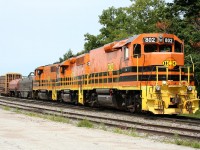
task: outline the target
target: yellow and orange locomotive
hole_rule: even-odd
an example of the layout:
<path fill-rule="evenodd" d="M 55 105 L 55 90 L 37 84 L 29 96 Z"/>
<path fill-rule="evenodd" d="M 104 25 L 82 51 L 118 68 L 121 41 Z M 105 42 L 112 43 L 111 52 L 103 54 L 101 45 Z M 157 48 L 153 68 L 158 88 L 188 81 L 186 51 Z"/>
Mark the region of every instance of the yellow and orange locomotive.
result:
<path fill-rule="evenodd" d="M 33 87 L 33 96 L 36 98 L 57 100 L 78 103 L 85 105 L 96 106 L 106 106 L 129 110 L 133 112 L 149 111 L 155 114 L 182 114 L 195 113 L 199 108 L 199 101 L 194 84 L 194 66 L 184 66 L 184 43 L 177 36 L 170 34 L 152 33 L 154 34 L 140 34 L 120 41 L 116 41 L 105 45 L 102 47 L 92 50 L 88 53 L 75 57 L 69 59 L 61 63 L 38 67 L 35 71 L 35 77 Z"/>

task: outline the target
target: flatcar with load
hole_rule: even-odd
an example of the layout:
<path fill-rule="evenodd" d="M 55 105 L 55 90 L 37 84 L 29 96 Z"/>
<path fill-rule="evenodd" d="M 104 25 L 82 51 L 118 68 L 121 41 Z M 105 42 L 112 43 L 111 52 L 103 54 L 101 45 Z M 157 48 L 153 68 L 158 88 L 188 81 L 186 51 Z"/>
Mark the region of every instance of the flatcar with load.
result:
<path fill-rule="evenodd" d="M 75 57 L 69 59 L 59 64 L 54 64 L 46 66 L 42 66 L 35 69 L 35 77 L 33 87 L 33 94 L 35 98 L 58 100 L 77 103 L 85 105 L 96 106 L 104 106 L 113 107 L 119 109 L 129 110 L 132 112 L 148 111 L 154 114 L 182 114 L 195 113 L 199 108 L 199 100 L 197 97 L 196 87 L 194 85 L 194 65 L 188 66 L 184 66 L 184 42 L 182 41 L 176 36 L 172 34 L 160 33 L 143 34 L 135 35 L 129 38 L 107 44 L 102 47 L 92 50 L 88 53 Z"/>

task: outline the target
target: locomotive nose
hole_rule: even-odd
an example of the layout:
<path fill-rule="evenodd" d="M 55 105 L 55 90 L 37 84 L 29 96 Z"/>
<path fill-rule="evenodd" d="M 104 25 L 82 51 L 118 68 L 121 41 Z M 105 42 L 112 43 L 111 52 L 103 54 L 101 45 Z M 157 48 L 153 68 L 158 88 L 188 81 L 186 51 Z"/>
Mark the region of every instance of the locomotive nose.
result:
<path fill-rule="evenodd" d="M 150 53 L 145 55 L 145 63 L 153 66 L 158 66 L 162 65 L 166 67 L 168 67 L 168 69 L 174 69 L 174 67 L 179 66 L 183 66 L 184 64 L 184 56 L 181 52 L 180 54 L 178 53 L 169 52 L 169 53 L 167 52 L 163 54 L 164 53 L 157 52 L 153 52 L 155 53 Z"/>

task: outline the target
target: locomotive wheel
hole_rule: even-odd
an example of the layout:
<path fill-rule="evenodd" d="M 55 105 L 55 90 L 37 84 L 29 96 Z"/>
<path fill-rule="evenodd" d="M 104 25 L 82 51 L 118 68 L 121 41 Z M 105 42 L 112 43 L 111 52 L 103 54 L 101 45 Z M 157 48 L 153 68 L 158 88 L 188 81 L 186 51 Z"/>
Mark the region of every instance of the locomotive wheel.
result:
<path fill-rule="evenodd" d="M 136 104 L 131 105 L 127 107 L 130 112 L 133 113 L 141 113 L 141 107 L 142 109 L 141 104 L 140 102 L 136 102 Z"/>
<path fill-rule="evenodd" d="M 21 93 L 20 91 L 18 96 L 19 96 L 20 99 L 21 97 Z"/>

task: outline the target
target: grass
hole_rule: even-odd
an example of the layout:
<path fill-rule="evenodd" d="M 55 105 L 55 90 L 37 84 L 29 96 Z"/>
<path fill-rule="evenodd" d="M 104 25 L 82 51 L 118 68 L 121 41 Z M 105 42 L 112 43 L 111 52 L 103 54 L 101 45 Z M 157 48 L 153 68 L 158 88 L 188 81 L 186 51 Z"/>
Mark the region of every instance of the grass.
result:
<path fill-rule="evenodd" d="M 200 109 L 195 112 L 197 113 L 191 114 L 186 114 L 180 116 L 183 116 L 192 117 L 196 118 L 200 118 Z"/>
<path fill-rule="evenodd" d="M 90 128 L 94 128 L 94 125 L 89 121 L 85 119 L 80 121 L 77 123 L 78 128 L 79 127 L 83 127 Z"/>
<path fill-rule="evenodd" d="M 175 135 L 174 139 L 175 140 L 171 142 L 177 145 L 180 145 L 194 148 L 200 148 L 200 142 L 191 140 L 186 140 L 180 139 L 178 135 Z"/>
<path fill-rule="evenodd" d="M 107 131 L 107 128 L 104 123 L 100 123 L 99 128 L 100 129 L 106 131 Z"/>
<path fill-rule="evenodd" d="M 29 112 L 25 112 L 24 114 L 31 117 L 37 117 L 49 120 L 56 122 L 66 123 L 70 123 L 70 120 L 67 118 L 60 116 L 51 115 L 47 115 L 35 113 Z"/>
<path fill-rule="evenodd" d="M 69 119 L 64 117 L 58 116 L 52 115 L 54 116 L 50 115 L 44 115 L 46 116 L 42 118 L 50 120 L 52 121 L 66 123 L 70 123 L 70 120 Z"/>
<path fill-rule="evenodd" d="M 132 128 L 129 133 L 130 136 L 135 137 L 139 137 L 138 133 L 137 133 L 136 129 Z"/>
<path fill-rule="evenodd" d="M 114 131 L 114 133 L 123 134 L 125 133 L 124 130 L 123 130 L 119 128 L 115 128 Z"/>
<path fill-rule="evenodd" d="M 36 117 L 45 119 L 57 122 L 68 123 L 70 123 L 70 120 L 67 118 L 61 116 L 49 115 L 34 113 L 35 112 L 22 111 L 22 110 L 18 108 L 14 109 L 9 107 L 10 106 L 5 106 L 4 105 L 3 110 L 11 111 L 11 110 L 16 113 L 21 114 L 22 114 L 32 117 Z"/>
<path fill-rule="evenodd" d="M 13 110 L 15 113 L 22 114 L 22 111 L 18 108 L 17 108 Z"/>
<path fill-rule="evenodd" d="M 12 109 L 10 107 L 6 106 L 5 107 L 4 105 L 3 110 L 10 111 Z"/>
<path fill-rule="evenodd" d="M 129 129 L 124 129 L 116 128 L 112 131 L 115 133 L 122 134 L 134 137 L 142 137 L 135 131 L 137 130 L 133 128 Z"/>

